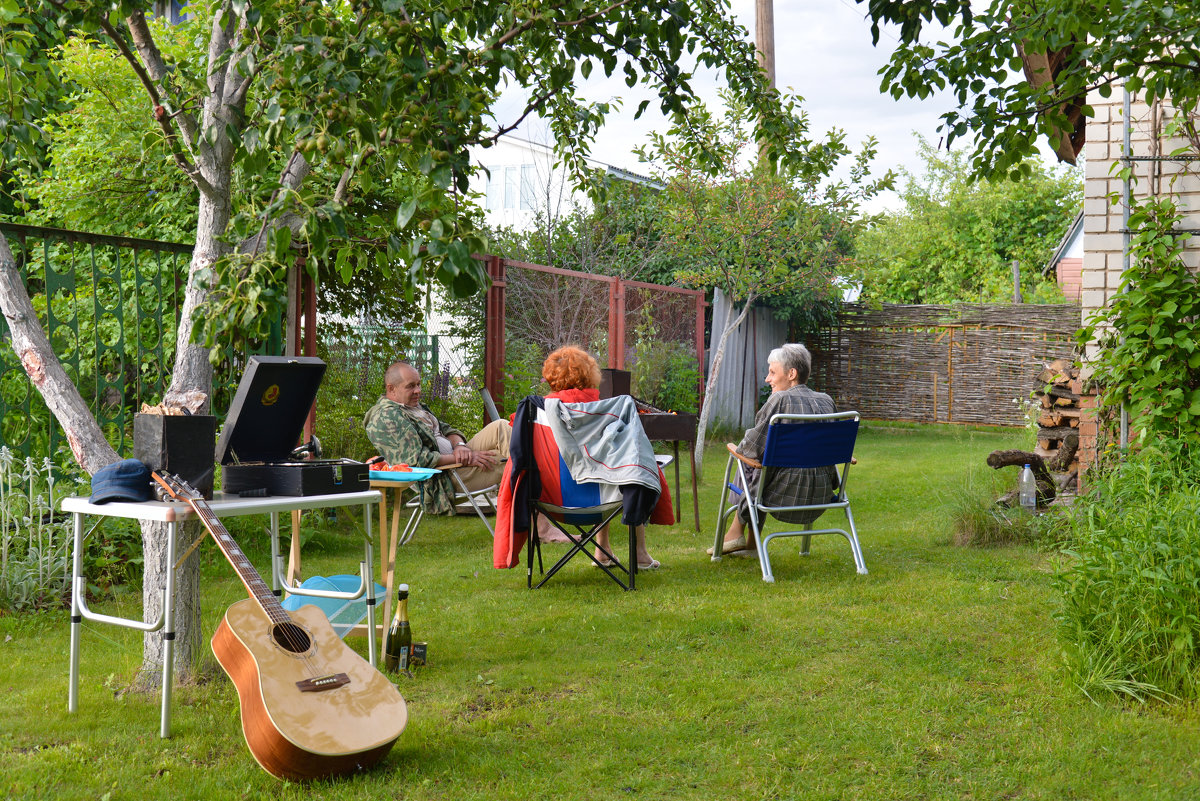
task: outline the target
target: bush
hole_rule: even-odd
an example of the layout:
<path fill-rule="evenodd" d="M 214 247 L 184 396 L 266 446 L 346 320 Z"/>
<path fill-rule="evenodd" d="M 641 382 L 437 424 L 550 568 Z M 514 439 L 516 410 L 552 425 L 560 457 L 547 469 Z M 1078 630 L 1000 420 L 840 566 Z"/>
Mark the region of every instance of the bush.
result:
<path fill-rule="evenodd" d="M 696 413 L 698 408 L 699 373 L 694 349 L 677 342 L 657 342 L 647 339 L 640 339 L 636 347 L 634 356 L 630 364 L 632 375 L 632 391 L 635 396 L 662 410 L 684 413 Z"/>
<path fill-rule="evenodd" d="M 1018 506 L 1006 507 L 997 504 L 996 500 L 1013 487 L 1015 476 L 1014 471 L 1000 470 L 982 474 L 970 474 L 961 490 L 948 501 L 953 528 L 953 541 L 955 545 L 981 547 L 1040 543 L 1052 537 L 1052 533 L 1060 517 L 1056 510 L 1048 510 L 1039 515 L 1031 515 Z"/>
<path fill-rule="evenodd" d="M 1200 607 L 1197 603 L 1200 574 L 1200 469 L 1190 444 L 1175 442 L 1143 449 L 1108 471 L 1089 473 L 1090 491 L 1077 501 L 1072 520 L 1066 564 L 1055 580 L 1064 598 L 1058 618 L 1070 680 L 1091 698 L 1108 693 L 1141 701 L 1147 698 L 1197 700 L 1200 674 Z"/>

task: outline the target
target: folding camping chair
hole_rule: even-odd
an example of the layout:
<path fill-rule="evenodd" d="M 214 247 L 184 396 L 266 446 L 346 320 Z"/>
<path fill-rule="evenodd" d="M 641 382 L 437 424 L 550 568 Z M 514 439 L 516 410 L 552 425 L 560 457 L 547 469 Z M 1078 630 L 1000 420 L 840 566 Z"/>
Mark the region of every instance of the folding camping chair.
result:
<path fill-rule="evenodd" d="M 577 482 L 569 472 L 555 442 L 555 447 L 533 447 L 537 476 L 529 485 L 531 496 L 530 542 L 527 552 L 527 587 L 540 588 L 575 556 L 582 552 L 613 581 L 625 590 L 635 590 L 637 567 L 636 526 L 628 525 L 628 563 L 622 563 L 613 550 L 605 549 L 596 542 L 596 536 L 625 509 L 622 497 L 613 498 L 615 485 Z M 568 550 L 547 572 L 542 564 L 541 542 L 536 532 L 538 515 L 544 516 L 570 541 Z M 653 450 L 640 424 L 625 427 L 623 437 L 642 437 L 644 450 L 652 454 Z M 542 578 L 535 587 L 532 580 L 535 553 Z M 595 404 L 582 403 L 571 406 L 584 410 Z M 534 407 L 530 404 L 525 406 L 533 417 Z M 592 552 L 593 548 L 600 551 L 600 558 Z M 534 422 L 531 418 L 526 423 L 532 426 Z"/>
<path fill-rule="evenodd" d="M 718 508 L 723 510 L 717 522 L 712 560 L 717 562 L 721 557 L 725 523 L 738 507 L 738 503 L 725 507 L 731 492 L 739 495 L 749 491 L 748 507 L 752 529 L 764 582 L 774 582 L 768 551 L 769 541 L 782 537 L 802 536 L 801 555 L 808 555 L 811 537 L 824 534 L 841 534 L 849 541 L 858 574 L 867 574 L 846 491 L 848 468 L 854 462 L 853 453 L 860 417 L 854 410 L 840 413 L 803 415 L 795 414 L 778 414 L 771 417 L 761 464 L 745 457 L 729 446 L 731 454 L 726 468 L 722 496 Z M 818 468 L 839 465 L 841 469 L 833 496 L 826 502 L 778 506 L 767 505 L 763 500 L 765 493 L 780 468 Z M 846 515 L 850 531 L 834 528 L 814 530 L 811 522 L 803 529 L 765 533 L 766 516 L 770 514 L 842 508 Z M 754 487 L 747 479 L 747 467 L 762 470 Z M 736 463 L 741 487 L 734 485 L 729 478 Z"/>

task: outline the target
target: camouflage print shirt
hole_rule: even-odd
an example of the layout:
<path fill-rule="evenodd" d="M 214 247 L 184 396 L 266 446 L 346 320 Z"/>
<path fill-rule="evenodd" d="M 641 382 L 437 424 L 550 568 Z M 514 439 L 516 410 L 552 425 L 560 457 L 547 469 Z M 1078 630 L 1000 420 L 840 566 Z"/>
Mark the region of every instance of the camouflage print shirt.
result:
<path fill-rule="evenodd" d="M 380 455 L 391 464 L 404 463 L 414 467 L 436 468 L 441 455 L 433 431 L 405 406 L 383 397 L 364 416 L 364 425 L 368 437 Z M 448 474 L 443 473 L 435 476 L 420 484 L 425 512 L 433 514 L 454 514 L 454 484 Z M 439 421 L 441 436 L 448 437 L 452 434 L 463 436 L 461 432 Z M 422 404 L 423 411 L 430 412 Z"/>

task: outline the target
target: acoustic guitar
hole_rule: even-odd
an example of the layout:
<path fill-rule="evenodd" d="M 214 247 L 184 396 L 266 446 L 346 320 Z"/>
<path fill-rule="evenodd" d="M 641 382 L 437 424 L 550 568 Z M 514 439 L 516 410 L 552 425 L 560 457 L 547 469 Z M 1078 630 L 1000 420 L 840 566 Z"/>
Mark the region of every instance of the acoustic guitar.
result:
<path fill-rule="evenodd" d="M 406 702 L 392 683 L 339 638 L 320 609 L 307 605 L 291 613 L 285 610 L 198 491 L 176 476 L 156 474 L 152 476 L 168 497 L 188 504 L 197 514 L 243 582 L 251 598 L 230 606 L 212 639 L 212 651 L 236 687 L 240 703 L 243 733 L 251 754 L 265 771 L 279 778 L 302 781 L 348 773 L 371 766 L 387 754 L 407 724 Z"/>

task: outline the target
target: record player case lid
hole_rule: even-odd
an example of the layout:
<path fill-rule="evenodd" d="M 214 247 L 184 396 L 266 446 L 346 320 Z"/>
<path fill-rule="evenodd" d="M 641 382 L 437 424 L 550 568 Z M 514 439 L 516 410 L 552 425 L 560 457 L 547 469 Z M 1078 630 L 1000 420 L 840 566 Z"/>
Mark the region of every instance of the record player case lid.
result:
<path fill-rule="evenodd" d="M 297 444 L 326 369 L 325 362 L 315 357 L 251 356 L 232 402 L 217 444 L 216 457 L 219 463 L 287 461 Z"/>

